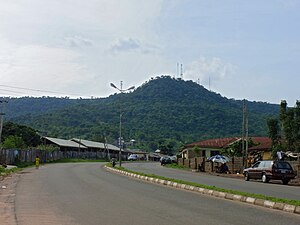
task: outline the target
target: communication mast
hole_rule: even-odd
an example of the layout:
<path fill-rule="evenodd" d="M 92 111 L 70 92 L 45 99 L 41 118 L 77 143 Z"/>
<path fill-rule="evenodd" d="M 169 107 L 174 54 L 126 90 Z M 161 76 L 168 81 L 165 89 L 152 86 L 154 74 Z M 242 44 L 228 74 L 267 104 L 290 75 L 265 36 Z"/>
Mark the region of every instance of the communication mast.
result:
<path fill-rule="evenodd" d="M 181 71 L 180 78 L 183 79 L 183 64 L 181 64 Z"/>

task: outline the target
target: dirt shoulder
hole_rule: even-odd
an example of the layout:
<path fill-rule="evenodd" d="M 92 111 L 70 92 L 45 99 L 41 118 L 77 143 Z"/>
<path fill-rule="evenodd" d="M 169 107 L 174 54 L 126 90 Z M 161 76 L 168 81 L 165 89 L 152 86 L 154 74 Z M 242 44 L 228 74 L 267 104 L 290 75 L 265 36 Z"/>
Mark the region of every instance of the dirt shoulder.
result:
<path fill-rule="evenodd" d="M 0 218 L 1 224 L 6 224 L 13 225 L 17 224 L 16 220 L 15 211 L 15 201 L 16 189 L 17 183 L 21 174 L 17 173 L 13 173 L 5 177 L 1 176 L 0 179 Z"/>

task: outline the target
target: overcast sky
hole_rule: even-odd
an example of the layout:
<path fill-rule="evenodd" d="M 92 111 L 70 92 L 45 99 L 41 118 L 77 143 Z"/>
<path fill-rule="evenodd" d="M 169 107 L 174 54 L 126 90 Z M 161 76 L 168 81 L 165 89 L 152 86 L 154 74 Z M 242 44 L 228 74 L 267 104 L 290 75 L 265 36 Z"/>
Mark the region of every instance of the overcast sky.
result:
<path fill-rule="evenodd" d="M 221 95 L 230 98 L 276 103 L 285 98 L 291 107 L 300 96 L 300 0 L 253 0 L 249 1 L 231 0 L 59 0 L 0 0 L 0 95 L 19 96 L 35 96 L 106 97 L 116 92 L 108 85 L 112 82 L 119 86 L 122 80 L 124 89 L 133 85 L 138 86 L 153 77 L 164 75 L 178 76 L 177 64 L 183 64 L 183 80 L 192 80 Z"/>

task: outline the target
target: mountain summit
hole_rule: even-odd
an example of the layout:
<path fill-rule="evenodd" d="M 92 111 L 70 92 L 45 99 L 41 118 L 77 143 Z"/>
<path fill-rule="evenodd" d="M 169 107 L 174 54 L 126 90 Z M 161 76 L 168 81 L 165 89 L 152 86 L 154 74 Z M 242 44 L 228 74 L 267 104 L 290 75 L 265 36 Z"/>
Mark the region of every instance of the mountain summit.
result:
<path fill-rule="evenodd" d="M 243 100 L 228 99 L 208 90 L 192 81 L 185 81 L 181 79 L 175 79 L 168 76 L 162 76 L 149 80 L 132 92 L 112 95 L 103 99 L 86 99 L 38 98 L 25 98 L 11 99 L 8 105 L 9 119 L 20 124 L 28 125 L 38 130 L 44 135 L 63 138 L 79 137 L 92 140 L 101 140 L 105 137 L 112 142 L 118 138 L 120 113 L 121 108 L 124 140 L 134 139 L 142 146 L 149 149 L 155 150 L 157 143 L 163 140 L 169 140 L 179 143 L 185 143 L 202 140 L 208 138 L 215 138 L 241 135 Z M 279 106 L 272 104 L 246 101 L 249 113 L 249 136 L 260 136 L 267 135 L 267 118 L 277 115 Z M 28 101 L 33 105 L 32 111 L 28 105 Z M 16 112 L 17 108 L 26 110 Z"/>

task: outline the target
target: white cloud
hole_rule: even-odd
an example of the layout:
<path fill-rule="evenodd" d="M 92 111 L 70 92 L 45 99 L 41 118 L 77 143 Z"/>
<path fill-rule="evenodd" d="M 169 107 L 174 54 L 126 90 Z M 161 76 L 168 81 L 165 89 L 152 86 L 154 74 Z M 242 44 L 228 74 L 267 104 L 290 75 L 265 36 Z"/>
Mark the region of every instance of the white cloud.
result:
<path fill-rule="evenodd" d="M 119 52 L 128 51 L 137 50 L 141 48 L 141 46 L 138 40 L 135 40 L 131 38 L 126 38 L 128 39 L 119 39 L 114 43 L 112 45 L 110 49 L 113 52 Z"/>
<path fill-rule="evenodd" d="M 88 71 L 83 65 L 79 64 L 80 54 L 73 51 L 60 48 L 56 48 L 38 45 L 18 46 L 2 39 L 0 39 L 0 70 L 1 84 L 34 89 L 43 90 L 58 91 L 66 93 L 72 93 L 86 81 L 86 79 L 92 79 L 92 77 L 88 75 Z"/>
<path fill-rule="evenodd" d="M 77 35 L 76 35 L 72 37 L 66 37 L 64 38 L 67 43 L 70 47 L 91 47 L 93 45 L 93 41 L 87 38 L 82 37 Z"/>
<path fill-rule="evenodd" d="M 186 78 L 193 79 L 191 80 L 196 80 L 200 79 L 201 84 L 202 82 L 207 83 L 209 78 L 210 78 L 216 81 L 219 80 L 223 80 L 226 78 L 230 78 L 235 72 L 237 68 L 237 67 L 232 64 L 227 62 L 223 62 L 222 59 L 215 57 L 210 59 L 203 57 L 201 57 L 201 58 L 195 61 L 194 61 L 187 65 L 184 73 Z"/>
<path fill-rule="evenodd" d="M 148 44 L 141 43 L 139 40 L 131 38 L 120 38 L 111 44 L 111 47 L 109 48 L 109 52 L 113 53 L 130 52 L 135 52 L 145 54 L 156 53 L 158 49 L 156 46 Z"/>

